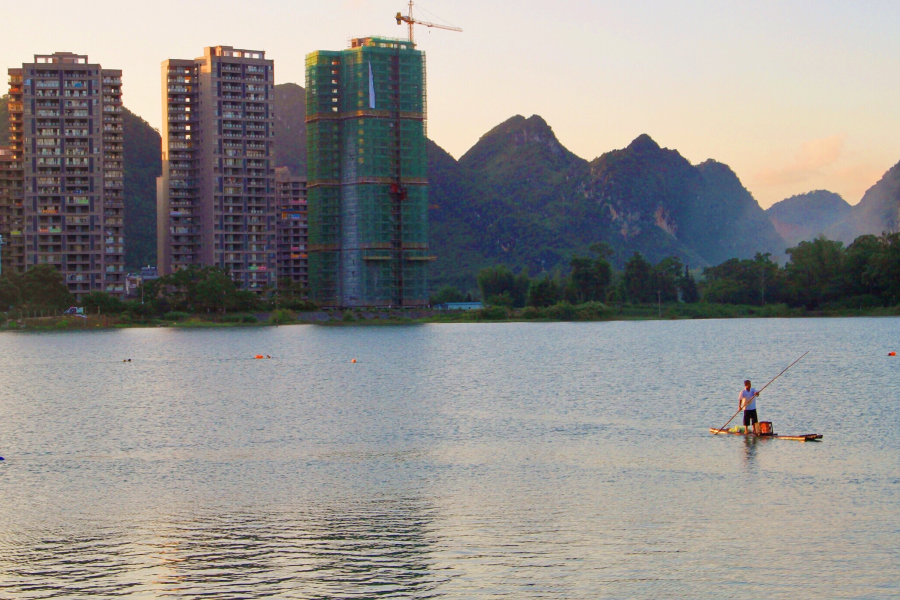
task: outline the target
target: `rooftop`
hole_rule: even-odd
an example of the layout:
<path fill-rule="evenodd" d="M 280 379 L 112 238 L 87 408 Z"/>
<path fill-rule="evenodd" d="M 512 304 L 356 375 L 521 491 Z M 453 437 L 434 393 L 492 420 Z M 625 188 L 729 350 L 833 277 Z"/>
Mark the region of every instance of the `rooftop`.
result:
<path fill-rule="evenodd" d="M 34 55 L 35 63 L 44 64 L 88 64 L 88 55 L 80 55 L 69 52 L 56 52 L 48 55 Z"/>
<path fill-rule="evenodd" d="M 369 36 L 365 37 L 350 38 L 350 48 L 367 47 L 375 47 L 390 48 L 411 49 L 415 49 L 415 44 L 406 39 L 384 37 L 378 36 Z"/>
<path fill-rule="evenodd" d="M 236 49 L 230 46 L 223 46 L 219 46 L 207 47 L 207 55 L 253 59 L 265 59 L 265 51 L 258 50 Z"/>

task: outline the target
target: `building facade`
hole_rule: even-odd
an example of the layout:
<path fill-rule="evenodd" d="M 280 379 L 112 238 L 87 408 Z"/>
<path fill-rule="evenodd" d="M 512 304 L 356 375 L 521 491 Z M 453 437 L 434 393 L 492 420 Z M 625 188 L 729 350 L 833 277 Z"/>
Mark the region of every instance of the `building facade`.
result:
<path fill-rule="evenodd" d="M 7 218 L 10 239 L 13 247 L 21 236 L 21 249 L 10 252 L 16 270 L 24 270 L 44 263 L 60 270 L 70 291 L 78 297 L 94 291 L 105 291 L 118 296 L 124 295 L 124 217 L 122 84 L 121 71 L 104 69 L 98 64 L 90 64 L 86 55 L 61 52 L 50 55 L 36 55 L 33 62 L 9 70 L 10 90 L 9 110 L 11 151 L 21 177 L 14 189 L 21 189 L 20 206 L 12 200 L 12 213 Z"/>
<path fill-rule="evenodd" d="M 162 132 L 163 175 L 157 179 L 158 249 L 158 269 L 161 276 L 192 265 L 218 266 L 227 269 L 240 288 L 257 291 L 276 285 L 276 215 L 274 145 L 274 108 L 273 103 L 274 63 L 261 51 L 241 50 L 226 46 L 206 47 L 203 56 L 192 60 L 173 59 L 162 62 L 163 127 Z"/>
<path fill-rule="evenodd" d="M 2 247 L 0 247 L 0 273 L 7 273 L 11 272 L 20 273 L 24 272 L 24 237 L 22 233 L 24 228 L 23 207 L 23 187 L 22 164 L 11 147 L 0 147 L 0 234 Z"/>
<path fill-rule="evenodd" d="M 277 167 L 276 172 L 276 197 L 278 206 L 277 235 L 277 271 L 279 280 L 288 279 L 299 284 L 304 288 L 308 288 L 307 251 L 307 180 L 303 177 L 293 176 L 287 167 Z"/>
<path fill-rule="evenodd" d="M 370 306 L 410 307 L 427 305 L 427 263 L 434 258 L 428 254 L 427 221 L 426 102 L 424 54 L 408 41 L 372 37 L 353 39 L 348 50 L 313 52 L 306 57 L 307 133 L 309 229 L 309 270 L 311 299 L 325 306 L 355 307 Z"/>

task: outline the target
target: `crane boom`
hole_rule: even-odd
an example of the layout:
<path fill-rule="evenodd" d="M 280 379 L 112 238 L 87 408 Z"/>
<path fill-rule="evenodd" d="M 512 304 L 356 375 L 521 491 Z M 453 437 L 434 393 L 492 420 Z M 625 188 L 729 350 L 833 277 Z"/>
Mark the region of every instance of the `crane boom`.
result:
<path fill-rule="evenodd" d="M 409 4 L 408 15 L 404 15 L 400 12 L 397 12 L 395 18 L 398 25 L 405 23 L 408 25 L 409 39 L 409 43 L 414 43 L 414 25 L 421 25 L 427 27 L 459 32 L 463 31 L 461 28 L 453 26 L 443 25 L 433 23 L 426 21 L 415 19 L 413 15 L 413 1 L 410 0 Z"/>

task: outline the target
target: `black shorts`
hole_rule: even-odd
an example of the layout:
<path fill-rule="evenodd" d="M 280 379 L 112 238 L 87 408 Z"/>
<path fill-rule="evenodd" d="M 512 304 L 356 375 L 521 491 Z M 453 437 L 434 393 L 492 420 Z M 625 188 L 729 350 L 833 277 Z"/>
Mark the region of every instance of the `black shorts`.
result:
<path fill-rule="evenodd" d="M 752 424 L 757 424 L 758 422 L 757 409 L 753 409 L 751 410 L 744 410 L 743 423 L 746 428 Z"/>

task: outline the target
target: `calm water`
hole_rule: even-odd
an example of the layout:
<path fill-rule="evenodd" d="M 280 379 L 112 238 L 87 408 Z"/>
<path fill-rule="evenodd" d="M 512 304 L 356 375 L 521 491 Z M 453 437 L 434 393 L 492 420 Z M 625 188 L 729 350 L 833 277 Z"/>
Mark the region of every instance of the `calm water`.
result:
<path fill-rule="evenodd" d="M 0 465 L 0 597 L 259 598 L 501 598 L 691 597 L 696 598 L 900 597 L 900 359 L 885 356 L 900 347 L 900 319 L 850 319 L 450 325 L 327 328 L 311 326 L 225 330 L 130 330 L 98 333 L 0 334 L 0 453 L 8 459 Z M 761 396 L 760 413 L 782 433 L 823 432 L 822 444 L 708 435 L 734 412 L 743 378 L 761 385 L 806 350 L 812 352 Z M 260 352 L 273 360 L 252 360 Z"/>

